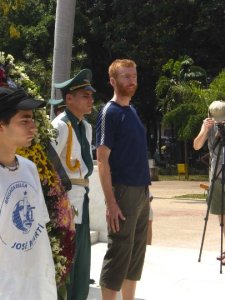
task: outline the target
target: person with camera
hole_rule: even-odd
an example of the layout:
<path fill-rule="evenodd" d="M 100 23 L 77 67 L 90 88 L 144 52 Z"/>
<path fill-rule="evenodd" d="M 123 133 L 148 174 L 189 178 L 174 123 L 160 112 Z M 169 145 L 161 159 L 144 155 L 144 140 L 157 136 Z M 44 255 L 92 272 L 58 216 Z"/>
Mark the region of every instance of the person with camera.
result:
<path fill-rule="evenodd" d="M 212 194 L 211 195 L 210 213 L 213 214 L 218 215 L 219 219 L 219 222 L 221 222 L 221 213 L 225 216 L 225 202 L 223 205 L 223 212 L 221 212 L 222 190 L 221 183 L 222 185 L 222 170 L 223 158 L 222 143 L 225 136 L 225 101 L 215 101 L 210 104 L 208 117 L 204 119 L 200 132 L 194 140 L 193 145 L 194 149 L 198 150 L 202 148 L 206 141 L 208 141 L 208 145 L 210 157 L 209 162 L 209 191 L 208 195 Z M 223 252 L 221 256 L 217 257 L 218 260 L 222 260 L 222 264 L 225 265 L 225 252 Z M 225 237 L 225 228 L 223 225 L 223 233 Z M 225 220 L 223 216 L 223 224 Z M 211 188 L 213 183 L 213 189 Z M 212 190 L 210 193 L 210 188 Z M 225 193 L 224 198 L 225 200 Z"/>

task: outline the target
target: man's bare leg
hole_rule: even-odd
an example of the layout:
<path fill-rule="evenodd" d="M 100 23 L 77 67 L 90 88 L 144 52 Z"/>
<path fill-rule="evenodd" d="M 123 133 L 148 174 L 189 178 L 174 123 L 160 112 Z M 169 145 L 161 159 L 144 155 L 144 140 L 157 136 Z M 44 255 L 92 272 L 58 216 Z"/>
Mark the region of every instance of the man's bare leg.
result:
<path fill-rule="evenodd" d="M 122 299 L 125 300 L 134 300 L 136 287 L 136 281 L 128 280 L 127 279 L 123 281 L 122 290 Z"/>
<path fill-rule="evenodd" d="M 150 219 L 148 222 L 148 229 L 147 236 L 147 240 L 146 244 L 149 245 L 153 244 L 152 243 L 152 222 Z"/>
<path fill-rule="evenodd" d="M 116 300 L 117 292 L 117 291 L 106 288 L 105 287 L 101 287 L 102 299 L 103 300 Z"/>
<path fill-rule="evenodd" d="M 222 258 L 220 254 L 217 258 L 219 260 L 223 259 L 222 260 L 222 264 L 225 265 L 225 253 L 223 249 L 222 256 Z M 223 214 L 223 233 L 225 239 L 225 217 Z M 220 226 L 222 221 L 221 215 L 218 215 L 219 222 Z"/>

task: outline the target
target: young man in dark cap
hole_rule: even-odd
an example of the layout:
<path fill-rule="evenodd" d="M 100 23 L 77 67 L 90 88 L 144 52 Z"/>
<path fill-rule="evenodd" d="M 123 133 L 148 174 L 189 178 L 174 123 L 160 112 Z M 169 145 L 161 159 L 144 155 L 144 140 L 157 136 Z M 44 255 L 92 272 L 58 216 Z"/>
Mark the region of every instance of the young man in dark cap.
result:
<path fill-rule="evenodd" d="M 49 239 L 45 225 L 49 220 L 48 212 L 45 203 L 38 173 L 34 163 L 16 154 L 17 148 L 30 145 L 36 131 L 32 110 L 43 107 L 47 104 L 43 101 L 34 99 L 29 96 L 21 89 L 13 89 L 5 87 L 0 87 L 0 139 L 1 143 L 0 152 L 0 254 L 0 299 L 13 299 L 22 300 L 26 299 L 39 300 L 57 300 L 54 264 Z"/>
<path fill-rule="evenodd" d="M 55 84 L 55 87 L 60 89 L 66 108 L 64 112 L 60 114 L 53 120 L 52 124 L 58 131 L 58 137 L 52 144 L 56 151 L 66 172 L 72 183 L 72 189 L 68 193 L 71 203 L 78 212 L 78 216 L 75 217 L 76 237 L 76 246 L 73 270 L 71 272 L 70 285 L 68 289 L 68 294 L 67 299 L 76 300 L 83 300 L 87 299 L 89 290 L 90 270 L 90 238 L 89 217 L 88 178 L 91 174 L 93 170 L 93 163 L 91 150 L 92 130 L 91 125 L 84 119 L 84 115 L 90 114 L 92 110 L 94 89 L 91 85 L 92 74 L 89 69 L 84 69 L 78 73 L 75 77 L 63 83 Z"/>

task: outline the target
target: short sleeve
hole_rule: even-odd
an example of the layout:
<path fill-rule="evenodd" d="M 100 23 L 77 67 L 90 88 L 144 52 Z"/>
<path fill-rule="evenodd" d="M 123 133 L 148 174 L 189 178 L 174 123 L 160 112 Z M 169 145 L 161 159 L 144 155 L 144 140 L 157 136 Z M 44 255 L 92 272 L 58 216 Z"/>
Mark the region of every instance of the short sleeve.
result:
<path fill-rule="evenodd" d="M 116 114 L 113 114 L 113 112 L 110 108 L 110 105 L 106 105 L 99 113 L 97 121 L 96 132 L 96 146 L 104 145 L 108 147 L 111 150 L 115 142 L 116 132 L 116 130 L 118 126 L 118 120 Z"/>
<path fill-rule="evenodd" d="M 59 120 L 57 120 L 57 118 L 52 121 L 53 128 L 54 127 L 57 131 L 57 135 L 56 139 L 51 142 L 52 145 L 56 152 L 57 152 L 58 156 L 60 156 L 67 143 L 68 137 L 68 128 L 67 124 L 63 121 Z"/>

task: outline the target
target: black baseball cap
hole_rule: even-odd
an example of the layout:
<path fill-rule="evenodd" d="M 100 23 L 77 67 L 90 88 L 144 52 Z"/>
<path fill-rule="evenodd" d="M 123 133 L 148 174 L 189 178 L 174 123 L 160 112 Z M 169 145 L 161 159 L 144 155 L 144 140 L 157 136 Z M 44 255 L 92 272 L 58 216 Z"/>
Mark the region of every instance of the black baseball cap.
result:
<path fill-rule="evenodd" d="M 22 89 L 18 89 L 6 87 L 0 87 L 0 112 L 3 112 L 7 110 L 31 110 L 39 108 L 46 106 L 46 102 L 42 100 L 37 100 L 33 98 L 29 95 Z"/>

